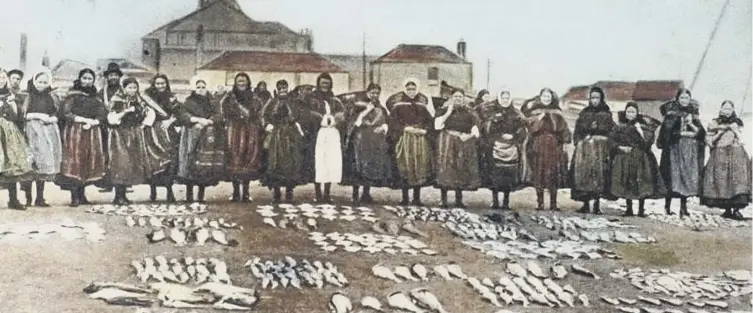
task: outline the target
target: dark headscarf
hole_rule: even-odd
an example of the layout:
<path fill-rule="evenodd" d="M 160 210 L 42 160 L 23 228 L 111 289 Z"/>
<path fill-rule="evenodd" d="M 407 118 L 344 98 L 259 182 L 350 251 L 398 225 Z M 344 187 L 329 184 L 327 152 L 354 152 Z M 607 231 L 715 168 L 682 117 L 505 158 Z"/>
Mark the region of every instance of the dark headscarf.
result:
<path fill-rule="evenodd" d="M 732 114 L 728 116 L 723 116 L 720 111 L 720 113 L 716 120 L 718 124 L 730 124 L 734 123 L 738 125 L 739 126 L 743 126 L 743 122 L 737 115 L 734 109 L 735 108 L 735 104 L 731 101 L 729 100 L 725 100 L 720 106 L 720 110 L 725 104 L 729 103 L 733 108 Z"/>
<path fill-rule="evenodd" d="M 89 68 L 85 68 L 80 71 L 77 79 L 73 83 L 72 90 L 80 91 L 88 95 L 94 95 L 98 92 L 94 84 L 88 87 L 84 87 L 81 82 L 81 79 L 85 74 L 89 73 L 96 82 L 96 75 L 93 70 Z"/>
<path fill-rule="evenodd" d="M 159 105 L 169 105 L 171 101 L 172 95 L 170 84 L 168 77 L 164 74 L 156 74 L 151 81 L 151 85 L 144 91 L 145 94 L 156 101 Z M 165 91 L 161 92 L 157 89 L 155 85 L 156 81 L 160 78 L 164 80 L 166 84 Z"/>
<path fill-rule="evenodd" d="M 618 112 L 618 122 L 624 124 L 628 124 L 633 125 L 639 122 L 640 122 L 641 118 L 640 110 L 636 102 L 631 101 L 626 104 L 625 109 L 625 110 Z M 628 108 L 632 108 L 631 107 L 636 109 L 637 113 L 636 117 L 632 120 L 628 120 L 626 116 L 626 112 Z"/>
<path fill-rule="evenodd" d="M 377 84 L 372 82 L 372 83 L 369 84 L 366 90 L 367 92 L 372 90 L 376 89 L 380 91 L 382 90 L 380 86 L 380 85 Z"/>
<path fill-rule="evenodd" d="M 249 103 L 254 98 L 254 94 L 251 85 L 251 81 L 249 75 L 244 72 L 240 72 L 235 76 L 232 91 L 238 102 L 245 104 Z M 248 83 L 248 86 L 246 90 L 240 90 L 237 86 L 237 80 L 241 77 L 245 77 Z"/>
<path fill-rule="evenodd" d="M 546 109 L 561 110 L 559 103 L 559 98 L 555 92 L 547 87 L 540 90 L 539 94 L 533 98 L 528 100 L 521 110 L 524 114 L 528 115 L 532 111 L 539 109 Z M 541 102 L 540 97 L 545 91 L 550 93 L 552 97 L 551 103 L 549 105 L 545 105 Z"/>
<path fill-rule="evenodd" d="M 587 96 L 589 103 L 587 107 L 582 110 L 582 112 L 590 112 L 594 113 L 601 112 L 611 112 L 610 108 L 606 102 L 606 97 L 605 93 L 603 89 L 597 86 L 592 86 L 589 90 Z M 600 95 L 600 102 L 595 106 L 590 104 L 590 95 L 595 92 Z"/>
<path fill-rule="evenodd" d="M 326 73 L 322 73 L 317 77 L 316 84 L 316 88 L 314 92 L 317 93 L 324 93 L 324 96 L 329 97 L 334 97 L 334 92 L 333 94 L 332 90 L 334 83 L 332 78 L 330 74 L 325 72 Z M 323 80 L 329 80 L 331 84 L 330 85 L 329 90 L 323 91 L 320 90 L 320 82 Z"/>
<path fill-rule="evenodd" d="M 488 94 L 490 94 L 491 93 L 487 90 L 485 89 L 481 89 L 477 94 L 476 98 L 474 102 L 474 106 L 476 106 L 483 103 L 483 97 Z"/>

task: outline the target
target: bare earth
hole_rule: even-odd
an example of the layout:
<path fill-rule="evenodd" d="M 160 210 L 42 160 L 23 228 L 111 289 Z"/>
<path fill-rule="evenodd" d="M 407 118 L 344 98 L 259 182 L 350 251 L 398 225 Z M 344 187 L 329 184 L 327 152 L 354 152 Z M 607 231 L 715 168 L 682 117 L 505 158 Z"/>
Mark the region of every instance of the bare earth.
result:
<path fill-rule="evenodd" d="M 289 255 L 293 257 L 330 261 L 342 270 L 352 284 L 343 290 L 356 305 L 364 295 L 376 296 L 385 304 L 385 296 L 394 291 L 405 291 L 425 285 L 441 300 L 448 312 L 495 312 L 499 309 L 485 302 L 469 287 L 458 281 L 445 282 L 434 278 L 427 283 L 411 283 L 395 284 L 372 276 L 371 267 L 378 263 L 393 267 L 400 264 L 422 263 L 428 268 L 454 260 L 471 276 L 496 278 L 503 270 L 502 264 L 467 247 L 436 223 L 418 226 L 432 235 L 425 242 L 433 249 L 440 252 L 440 256 L 395 256 L 363 253 L 351 254 L 342 251 L 326 254 L 310 243 L 305 233 L 288 230 L 275 229 L 263 224 L 254 209 L 256 205 L 270 203 L 270 192 L 266 189 L 252 186 L 254 202 L 249 205 L 230 204 L 226 198 L 230 193 L 230 185 L 224 184 L 209 190 L 210 216 L 226 217 L 243 225 L 244 231 L 230 231 L 230 237 L 240 241 L 240 246 L 232 248 L 211 244 L 201 247 L 176 248 L 169 241 L 151 245 L 146 241 L 147 228 L 127 228 L 123 217 L 84 213 L 85 207 L 67 208 L 68 194 L 48 186 L 48 200 L 54 208 L 31 208 L 25 212 L 0 209 L 0 220 L 6 222 L 56 222 L 68 217 L 78 222 L 95 221 L 107 230 L 105 242 L 96 243 L 80 240 L 66 241 L 53 234 L 46 240 L 27 240 L 21 243 L 0 241 L 0 276 L 3 282 L 0 291 L 0 312 L 16 313 L 111 312 L 135 312 L 135 308 L 110 306 L 97 300 L 90 300 L 81 290 L 91 281 L 118 281 L 135 283 L 129 263 L 133 260 L 162 254 L 168 258 L 183 256 L 224 258 L 236 285 L 252 287 L 254 282 L 243 266 L 245 261 L 255 256 L 267 259 Z M 553 309 L 536 306 L 527 307 L 515 306 L 506 309 L 517 312 L 614 312 L 613 308 L 597 300 L 600 295 L 634 297 L 638 291 L 626 281 L 619 281 L 609 277 L 608 272 L 621 267 L 664 268 L 702 274 L 716 274 L 726 270 L 751 269 L 751 228 L 722 229 L 700 232 L 639 218 L 625 218 L 624 222 L 640 226 L 640 232 L 658 238 L 659 244 L 639 245 L 616 244 L 607 247 L 619 252 L 623 260 L 577 261 L 605 278 L 596 280 L 570 275 L 566 279 L 577 291 L 588 294 L 592 302 L 592 308 Z M 263 300 L 257 312 L 313 313 L 326 312 L 329 295 L 337 289 L 326 287 L 322 290 L 288 288 L 262 292 Z M 339 231 L 370 232 L 364 222 L 323 221 L 321 232 Z M 535 207 L 535 197 L 530 189 L 513 194 L 511 206 L 525 215 Z M 490 198 L 488 190 L 466 194 L 466 203 L 476 211 L 484 211 Z M 374 197 L 379 203 L 392 204 L 399 202 L 399 191 L 375 190 Z M 728 300 L 732 309 L 750 311 L 750 295 Z M 560 201 L 563 215 L 573 215 L 578 205 L 563 194 Z M 113 194 L 100 194 L 93 187 L 88 189 L 89 199 L 95 202 L 109 203 Z M 333 187 L 337 203 L 349 203 L 349 187 Z M 424 203 L 433 207 L 438 201 L 438 192 L 424 188 Z M 141 186 L 130 196 L 131 200 L 145 201 L 148 196 L 148 188 Z M 312 196 L 312 187 L 299 189 L 295 196 L 299 202 L 308 201 Z M 380 216 L 392 216 L 378 204 L 373 207 Z M 176 189 L 179 199 L 183 197 L 183 186 Z M 169 309 L 154 309 L 153 312 L 174 312 Z M 619 213 L 607 211 L 608 216 Z M 572 261 L 565 260 L 567 267 Z"/>

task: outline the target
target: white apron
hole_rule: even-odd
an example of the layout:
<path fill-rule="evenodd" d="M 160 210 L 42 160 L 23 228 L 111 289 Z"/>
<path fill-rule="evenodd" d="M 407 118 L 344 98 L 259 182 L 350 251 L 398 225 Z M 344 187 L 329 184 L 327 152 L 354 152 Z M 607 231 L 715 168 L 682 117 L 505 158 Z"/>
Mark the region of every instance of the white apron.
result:
<path fill-rule="evenodd" d="M 339 132 L 335 127 L 334 118 L 331 114 L 331 109 L 329 104 L 325 100 L 325 114 L 322 119 L 326 126 L 321 126 L 317 134 L 315 149 L 315 182 L 320 183 L 340 183 L 342 178 L 342 157 L 340 136 Z"/>

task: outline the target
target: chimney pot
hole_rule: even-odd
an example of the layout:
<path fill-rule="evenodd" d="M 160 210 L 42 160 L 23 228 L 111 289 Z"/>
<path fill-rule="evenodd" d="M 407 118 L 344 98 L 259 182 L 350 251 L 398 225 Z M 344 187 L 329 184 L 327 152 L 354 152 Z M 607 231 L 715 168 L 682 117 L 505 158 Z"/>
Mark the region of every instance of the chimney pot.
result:
<path fill-rule="evenodd" d="M 466 51 L 467 45 L 466 47 L 466 42 L 461 38 L 459 42 L 457 44 L 457 54 L 461 57 L 465 59 L 466 57 Z"/>

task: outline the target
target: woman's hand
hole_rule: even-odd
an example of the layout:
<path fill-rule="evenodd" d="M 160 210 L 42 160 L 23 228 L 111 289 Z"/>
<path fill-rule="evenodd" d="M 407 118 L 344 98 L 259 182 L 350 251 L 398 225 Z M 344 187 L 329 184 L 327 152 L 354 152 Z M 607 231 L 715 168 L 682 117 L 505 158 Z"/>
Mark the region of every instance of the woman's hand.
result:
<path fill-rule="evenodd" d="M 274 126 L 271 124 L 267 124 L 266 128 L 265 126 L 265 131 L 268 132 L 270 132 L 274 130 Z"/>
<path fill-rule="evenodd" d="M 509 134 L 503 134 L 502 137 L 502 139 L 507 140 L 511 140 L 515 137 L 513 135 Z"/>
<path fill-rule="evenodd" d="M 619 146 L 619 150 L 623 152 L 624 153 L 630 153 L 632 150 L 632 148 L 627 146 Z"/>

